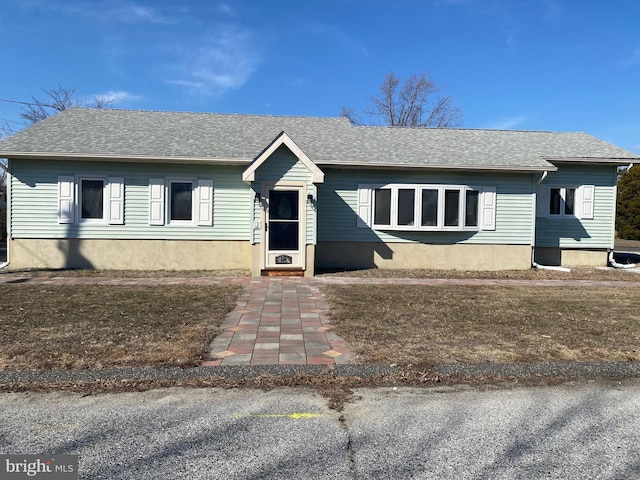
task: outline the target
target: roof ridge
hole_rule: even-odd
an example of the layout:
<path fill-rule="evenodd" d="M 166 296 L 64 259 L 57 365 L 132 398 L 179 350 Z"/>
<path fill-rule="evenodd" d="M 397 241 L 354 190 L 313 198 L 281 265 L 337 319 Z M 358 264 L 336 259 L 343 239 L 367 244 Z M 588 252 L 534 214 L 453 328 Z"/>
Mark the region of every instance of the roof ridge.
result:
<path fill-rule="evenodd" d="M 402 126 L 376 125 L 355 125 L 354 128 L 362 128 L 364 129 L 369 128 L 374 129 L 405 130 L 418 131 L 422 130 L 431 131 L 469 131 L 492 132 L 502 132 L 515 133 L 519 132 L 524 133 L 539 133 L 562 134 L 574 134 L 579 133 L 589 135 L 588 133 L 576 131 L 562 131 L 540 130 L 508 129 L 477 128 L 471 127 L 424 127 Z"/>
<path fill-rule="evenodd" d="M 343 120 L 348 121 L 347 117 L 335 116 L 326 116 L 298 115 L 259 114 L 243 113 L 215 112 L 178 111 L 174 110 L 160 110 L 138 109 L 112 108 L 78 107 L 70 107 L 64 111 L 79 110 L 106 112 L 125 112 L 148 113 L 161 113 L 181 115 L 182 114 L 212 116 L 256 117 L 263 118 L 290 118 L 295 119 L 297 118 L 329 120 Z"/>

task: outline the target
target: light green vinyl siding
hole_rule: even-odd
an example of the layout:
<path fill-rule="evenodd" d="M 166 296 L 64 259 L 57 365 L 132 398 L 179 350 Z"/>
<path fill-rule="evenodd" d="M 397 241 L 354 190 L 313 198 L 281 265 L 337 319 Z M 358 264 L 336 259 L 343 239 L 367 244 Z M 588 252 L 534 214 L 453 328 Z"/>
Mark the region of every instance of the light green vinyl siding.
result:
<path fill-rule="evenodd" d="M 578 248 L 613 248 L 615 221 L 616 187 L 616 166 L 606 165 L 572 165 L 560 164 L 557 172 L 550 173 L 540 186 L 579 187 L 583 185 L 594 185 L 594 210 L 593 219 L 578 219 L 574 217 L 554 218 L 540 217 L 536 218 L 536 246 L 545 247 Z"/>
<path fill-rule="evenodd" d="M 306 194 L 312 194 L 316 199 L 316 188 L 311 179 L 311 171 L 284 145 L 279 148 L 256 170 L 254 186 L 255 191 L 259 191 L 263 182 L 271 183 L 286 182 L 294 182 L 306 185 Z M 304 198 L 302 200 L 306 208 L 306 244 L 316 244 L 316 215 L 315 206 Z M 259 244 L 260 240 L 260 231 L 254 231 L 254 241 Z M 259 219 L 260 212 L 254 210 L 255 218 Z M 266 195 L 266 192 L 260 192 L 261 194 Z"/>
<path fill-rule="evenodd" d="M 355 172 L 339 169 L 325 169 L 325 183 L 320 185 L 318 195 L 318 241 L 405 242 L 416 242 L 440 244 L 462 243 L 528 245 L 532 245 L 534 226 L 534 197 L 533 192 L 534 178 L 532 174 L 510 174 L 430 172 L 414 173 L 410 172 L 366 171 Z M 409 232 L 373 230 L 369 228 L 357 228 L 357 189 L 359 184 L 384 184 L 387 183 L 470 185 L 474 187 L 496 187 L 496 231 L 467 232 Z"/>
<path fill-rule="evenodd" d="M 14 238 L 166 239 L 249 240 L 252 201 L 250 188 L 241 179 L 242 167 L 228 166 L 151 164 L 115 162 L 47 161 L 21 160 L 12 160 L 11 207 L 12 234 Z M 124 178 L 125 185 L 124 204 L 124 225 L 58 224 L 58 176 L 99 176 Z M 213 179 L 213 226 L 149 226 L 149 182 L 149 178 Z"/>

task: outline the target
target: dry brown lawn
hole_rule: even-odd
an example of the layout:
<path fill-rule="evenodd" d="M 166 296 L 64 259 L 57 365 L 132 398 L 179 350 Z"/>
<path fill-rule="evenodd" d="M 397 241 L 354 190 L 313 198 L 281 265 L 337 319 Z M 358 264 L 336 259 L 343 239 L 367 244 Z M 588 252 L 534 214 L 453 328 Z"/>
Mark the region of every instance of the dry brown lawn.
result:
<path fill-rule="evenodd" d="M 201 361 L 211 339 L 217 334 L 226 314 L 233 308 L 241 287 L 223 286 L 100 286 L 94 285 L 74 286 L 52 285 L 0 285 L 0 370 L 16 369 L 78 369 L 135 366 L 192 366 Z"/>
<path fill-rule="evenodd" d="M 548 270 L 529 269 L 525 270 L 497 271 L 474 271 L 405 269 L 370 269 L 334 272 L 322 272 L 322 275 L 332 276 L 366 278 L 415 278 L 438 279 L 489 279 L 512 280 L 576 280 L 609 281 L 640 282 L 640 273 L 622 269 L 604 268 L 573 268 L 570 273 Z"/>
<path fill-rule="evenodd" d="M 638 287 L 614 288 L 430 286 L 395 286 L 365 285 L 325 286 L 323 290 L 332 305 L 332 321 L 336 332 L 344 338 L 355 352 L 357 363 L 384 363 L 428 366 L 455 363 L 573 361 L 640 361 L 640 283 Z"/>

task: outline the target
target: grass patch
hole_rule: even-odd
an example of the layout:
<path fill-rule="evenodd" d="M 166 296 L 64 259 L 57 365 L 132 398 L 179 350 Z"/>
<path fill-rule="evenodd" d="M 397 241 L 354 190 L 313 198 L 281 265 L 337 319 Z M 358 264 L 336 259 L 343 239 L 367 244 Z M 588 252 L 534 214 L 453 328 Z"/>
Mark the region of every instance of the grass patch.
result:
<path fill-rule="evenodd" d="M 91 285 L 75 286 L 53 285 L 0 285 L 0 370 L 37 369 L 92 369 L 110 367 L 143 366 L 193 366 L 199 363 L 228 312 L 233 309 L 240 287 L 230 286 L 103 286 Z"/>
<path fill-rule="evenodd" d="M 531 269 L 521 270 L 482 271 L 435 270 L 415 269 L 366 269 L 347 271 L 328 271 L 320 272 L 321 275 L 364 278 L 415 278 L 438 279 L 485 279 L 508 280 L 576 280 L 609 281 L 640 282 L 640 274 L 625 270 L 609 268 L 572 268 L 571 272 L 565 272 Z"/>
<path fill-rule="evenodd" d="M 0 278 L 4 276 L 9 277 L 35 278 L 70 277 L 93 278 L 204 278 L 203 277 L 209 278 L 232 277 L 236 278 L 250 275 L 250 271 L 244 270 L 130 270 L 83 269 L 9 269 L 0 270 Z"/>
<path fill-rule="evenodd" d="M 567 361 L 640 361 L 640 288 L 618 288 L 426 286 L 330 285 L 322 288 L 332 307 L 332 321 L 336 333 L 344 338 L 355 352 L 357 363 L 385 363 L 428 366 L 461 363 L 475 364 L 484 363 Z"/>

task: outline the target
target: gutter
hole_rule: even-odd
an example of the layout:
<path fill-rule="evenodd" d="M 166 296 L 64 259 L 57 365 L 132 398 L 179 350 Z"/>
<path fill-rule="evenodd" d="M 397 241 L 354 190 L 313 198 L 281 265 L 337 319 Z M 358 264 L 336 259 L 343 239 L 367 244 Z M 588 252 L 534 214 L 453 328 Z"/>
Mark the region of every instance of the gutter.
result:
<path fill-rule="evenodd" d="M 521 172 L 526 173 L 537 172 L 558 171 L 557 167 L 553 166 L 535 167 L 509 166 L 493 166 L 461 165 L 455 166 L 442 164 L 426 165 L 393 164 L 389 163 L 384 164 L 363 162 L 343 163 L 332 163 L 324 161 L 319 161 L 315 164 L 324 168 L 345 169 L 361 168 L 378 169 L 415 169 L 446 170 L 483 171 Z"/>
<path fill-rule="evenodd" d="M 189 162 L 194 163 L 244 165 L 251 163 L 252 159 L 243 157 L 216 158 L 202 157 L 187 157 L 189 156 L 178 157 L 139 155 L 119 155 L 99 154 L 61 153 L 31 152 L 20 152 L 0 151 L 0 155 L 7 158 L 22 159 L 49 160 L 69 160 L 92 161 L 98 160 L 103 161 L 128 162 L 171 163 L 182 163 Z"/>

